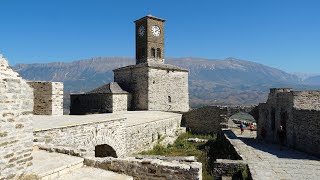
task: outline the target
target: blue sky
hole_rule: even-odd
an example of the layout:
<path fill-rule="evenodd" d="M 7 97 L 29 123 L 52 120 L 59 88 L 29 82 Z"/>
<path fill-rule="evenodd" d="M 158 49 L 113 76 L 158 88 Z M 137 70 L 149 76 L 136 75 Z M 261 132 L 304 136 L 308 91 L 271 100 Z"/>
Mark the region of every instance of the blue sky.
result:
<path fill-rule="evenodd" d="M 51 0 L 30 0 L 26 1 L 12 0 L 0 0 L 0 51 L 9 61 L 11 65 L 18 63 L 37 63 L 59 61 L 69 61 L 93 57 L 122 56 L 134 57 L 135 50 L 134 37 L 134 25 L 133 21 L 145 15 L 150 14 L 166 19 L 165 30 L 165 57 L 200 57 L 212 59 L 222 59 L 228 57 L 233 57 L 252 61 L 278 68 L 290 72 L 309 72 L 320 73 L 320 1 L 314 0 L 205 0 L 178 1 L 168 0 Z"/>

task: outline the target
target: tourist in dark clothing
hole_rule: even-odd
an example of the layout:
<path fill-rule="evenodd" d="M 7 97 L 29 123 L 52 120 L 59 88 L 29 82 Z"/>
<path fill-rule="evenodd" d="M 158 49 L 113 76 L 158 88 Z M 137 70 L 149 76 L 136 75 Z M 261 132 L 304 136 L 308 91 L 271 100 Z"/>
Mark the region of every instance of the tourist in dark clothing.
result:
<path fill-rule="evenodd" d="M 240 125 L 241 135 L 242 135 L 244 131 L 245 126 L 242 121 Z"/>

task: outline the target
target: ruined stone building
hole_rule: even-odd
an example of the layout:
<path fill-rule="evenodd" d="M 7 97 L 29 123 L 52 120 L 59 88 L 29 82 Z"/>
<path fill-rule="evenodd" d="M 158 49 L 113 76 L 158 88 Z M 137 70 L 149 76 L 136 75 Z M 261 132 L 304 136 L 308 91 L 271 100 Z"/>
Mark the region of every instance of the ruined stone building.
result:
<path fill-rule="evenodd" d="M 149 15 L 135 21 L 136 37 L 136 63 L 137 64 L 119 68 L 114 70 L 114 80 L 121 88 L 120 92 L 129 92 L 128 99 L 122 98 L 113 101 L 109 100 L 101 101 L 101 98 L 95 98 L 94 96 L 101 96 L 101 93 L 93 93 L 77 94 L 71 95 L 71 114 L 81 114 L 97 112 L 113 112 L 116 110 L 152 110 L 178 112 L 185 112 L 189 110 L 188 77 L 188 70 L 175 66 L 164 63 L 164 24 L 165 20 Z M 111 108 L 115 106 L 129 107 L 126 109 L 120 108 Z M 77 107 L 80 101 L 81 107 Z M 120 93 L 112 93 L 116 95 Z"/>
<path fill-rule="evenodd" d="M 262 134 L 262 128 L 265 133 L 265 139 L 272 142 L 278 142 L 278 132 L 280 125 L 281 125 L 286 133 L 286 145 L 290 147 L 304 151 L 315 155 L 319 157 L 320 155 L 320 91 L 294 91 L 289 88 L 274 88 L 270 90 L 267 102 L 259 104 L 259 117 L 257 125 L 258 125 L 258 138 L 264 138 Z"/>

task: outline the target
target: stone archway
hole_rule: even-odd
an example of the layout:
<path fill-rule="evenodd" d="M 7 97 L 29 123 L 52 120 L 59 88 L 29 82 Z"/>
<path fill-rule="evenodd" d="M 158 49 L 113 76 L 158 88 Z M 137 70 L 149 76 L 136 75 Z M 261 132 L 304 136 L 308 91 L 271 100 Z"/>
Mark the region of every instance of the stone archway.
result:
<path fill-rule="evenodd" d="M 118 157 L 115 150 L 110 146 L 106 144 L 102 144 L 100 145 L 96 145 L 95 148 L 95 157 L 112 157 L 116 158 Z"/>

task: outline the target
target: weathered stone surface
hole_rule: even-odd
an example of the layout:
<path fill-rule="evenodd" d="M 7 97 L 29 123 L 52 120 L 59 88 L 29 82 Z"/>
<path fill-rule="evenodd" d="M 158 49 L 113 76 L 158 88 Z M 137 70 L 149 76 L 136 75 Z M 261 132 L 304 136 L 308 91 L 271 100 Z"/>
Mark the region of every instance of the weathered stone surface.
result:
<path fill-rule="evenodd" d="M 61 117 L 60 119 L 56 119 L 56 121 L 63 121 L 63 117 L 70 120 L 66 120 L 64 124 L 52 124 L 50 128 L 50 126 L 43 126 L 40 130 L 42 121 L 45 121 L 45 119 L 34 119 L 35 123 L 37 123 L 35 126 L 34 136 L 38 139 L 44 139 L 44 142 L 40 142 L 40 145 L 45 144 L 52 147 L 59 146 L 68 147 L 75 150 L 85 150 L 84 154 L 94 156 L 96 146 L 106 144 L 112 147 L 116 152 L 118 157 L 124 156 L 126 153 L 126 145 L 125 118 L 118 117 L 113 119 L 108 118 L 96 117 L 100 115 L 88 115 L 83 117 L 85 121 L 81 122 L 81 120 L 77 122 L 77 117 L 67 116 Z M 69 125 L 67 122 L 73 123 Z"/>
<path fill-rule="evenodd" d="M 134 177 L 134 179 L 152 179 L 156 180 L 169 179 L 183 179 L 202 180 L 202 164 L 197 162 L 186 163 L 178 162 L 168 162 L 163 160 L 155 159 L 137 159 L 129 157 L 120 159 L 112 158 L 92 158 L 86 157 L 84 163 L 85 165 L 112 171 L 117 172 L 123 173 Z"/>
<path fill-rule="evenodd" d="M 267 102 L 259 105 L 259 117 L 257 127 L 258 138 L 273 142 L 279 142 L 278 131 L 281 124 L 285 132 L 285 144 L 290 147 L 298 149 L 315 155 L 320 157 L 320 136 L 319 132 L 320 126 L 320 91 L 293 91 L 287 88 L 275 88 L 270 90 L 269 96 Z M 263 138 L 262 131 L 264 131 L 264 136 Z"/>
<path fill-rule="evenodd" d="M 183 116 L 179 114 L 175 114 L 171 113 L 173 114 L 169 117 L 164 118 L 160 116 L 158 117 L 157 121 L 149 121 L 144 123 L 128 124 L 126 129 L 127 139 L 126 149 L 128 154 L 134 154 L 143 151 L 153 149 L 154 145 L 158 144 L 161 139 L 164 143 L 165 147 L 168 143 L 172 144 L 176 138 L 181 134 L 179 133 L 185 132 L 185 130 L 179 131 L 181 123 L 181 116 Z M 170 139 L 167 141 L 165 140 Z M 130 121 L 130 119 L 127 120 Z"/>
<path fill-rule="evenodd" d="M 7 60 L 0 55 L 0 128 L 1 126 L 0 135 L 0 179 L 15 179 L 25 172 L 26 167 L 30 165 L 32 157 L 31 153 L 32 149 L 32 128 L 31 113 L 33 109 L 33 91 L 23 79 L 15 72 L 11 68 L 8 64 Z"/>
<path fill-rule="evenodd" d="M 183 114 L 183 125 L 190 131 L 194 133 L 201 134 L 217 133 L 220 129 L 221 123 L 228 123 L 229 118 L 233 115 L 240 112 L 243 112 L 251 114 L 254 118 L 258 118 L 257 114 L 258 114 L 256 106 L 207 106 L 201 108 L 192 110 Z"/>
<path fill-rule="evenodd" d="M 242 136 L 239 129 L 223 129 L 223 132 L 228 142 L 233 145 L 234 148 L 241 157 L 244 163 L 247 163 L 250 171 L 250 173 L 253 179 L 293 179 L 319 179 L 320 173 L 320 163 L 319 158 L 297 151 L 288 148 L 284 148 L 280 149 L 278 145 L 266 143 L 265 142 L 254 139 L 250 133 L 245 131 L 245 132 Z"/>
<path fill-rule="evenodd" d="M 127 92 L 122 90 L 119 85 L 115 82 L 111 82 L 111 83 L 104 85 L 84 94 L 70 94 L 71 101 L 70 108 L 70 115 L 76 115 L 98 113 L 109 113 L 130 110 L 131 102 L 131 95 Z"/>
<path fill-rule="evenodd" d="M 33 88 L 34 92 L 34 106 L 33 113 L 36 115 L 63 115 L 63 83 L 59 82 L 49 82 L 37 81 L 28 82 L 28 84 Z"/>
<path fill-rule="evenodd" d="M 140 63 L 139 65 L 131 66 L 127 68 L 121 68 L 114 70 L 114 81 L 118 83 L 122 88 L 132 94 L 132 102 L 131 106 L 132 110 L 151 110 L 172 111 L 176 111 L 185 112 L 189 110 L 188 80 L 188 73 L 186 70 L 176 69 L 154 66 L 150 64 L 143 66 Z"/>
<path fill-rule="evenodd" d="M 33 116 L 34 128 L 35 144 L 47 149 L 58 152 L 56 147 L 62 147 L 65 149 L 60 152 L 69 152 L 66 154 L 80 155 L 78 156 L 89 155 L 94 155 L 95 150 L 95 146 L 106 144 L 110 146 L 115 150 L 118 157 L 133 154 L 145 150 L 152 149 L 154 145 L 158 143 L 160 139 L 166 142 L 164 145 L 171 143 L 177 138 L 180 133 L 185 132 L 185 129 L 180 128 L 182 114 L 154 111 L 146 111 L 132 112 L 132 111 L 125 112 L 102 114 L 97 114 L 81 116 Z M 170 139 L 172 141 L 166 141 L 166 139 Z"/>

